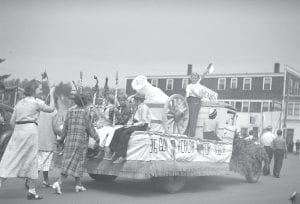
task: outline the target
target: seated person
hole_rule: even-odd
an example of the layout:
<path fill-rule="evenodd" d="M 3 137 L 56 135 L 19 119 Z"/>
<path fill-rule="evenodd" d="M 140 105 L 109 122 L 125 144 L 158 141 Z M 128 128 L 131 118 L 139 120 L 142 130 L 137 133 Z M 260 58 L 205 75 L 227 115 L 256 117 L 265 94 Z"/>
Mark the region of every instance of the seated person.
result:
<path fill-rule="evenodd" d="M 150 125 L 151 119 L 150 111 L 148 107 L 144 102 L 145 98 L 146 97 L 142 94 L 137 93 L 134 97 L 134 108 L 135 106 L 132 116 L 132 120 L 127 124 L 130 126 L 125 126 L 121 128 L 116 130 L 109 146 L 112 152 L 113 151 L 114 153 L 114 157 L 117 159 L 113 162 L 115 163 L 120 163 L 124 161 L 127 155 L 127 150 L 128 144 L 131 134 L 135 131 L 146 131 Z"/>
<path fill-rule="evenodd" d="M 212 108 L 209 111 L 209 119 L 207 119 L 204 121 L 203 128 L 203 139 L 214 140 L 220 141 L 221 139 L 217 136 L 219 125 L 219 124 L 217 120 L 215 120 L 217 115 L 217 110 Z"/>
<path fill-rule="evenodd" d="M 128 122 L 132 114 L 132 111 L 130 105 L 127 100 L 127 97 L 124 95 L 118 97 L 119 105 L 118 107 L 111 108 L 109 112 L 109 117 L 110 121 L 113 121 L 115 116 L 115 126 L 110 129 L 103 142 L 101 142 L 105 148 L 105 154 L 104 159 L 110 160 L 112 156 L 109 146 L 116 130 L 120 128 Z"/>

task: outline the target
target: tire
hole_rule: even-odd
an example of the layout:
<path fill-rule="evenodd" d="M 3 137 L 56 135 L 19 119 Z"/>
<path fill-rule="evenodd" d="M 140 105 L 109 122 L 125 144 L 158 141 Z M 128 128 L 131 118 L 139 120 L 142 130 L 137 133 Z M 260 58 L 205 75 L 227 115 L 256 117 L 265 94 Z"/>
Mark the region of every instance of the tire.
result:
<path fill-rule="evenodd" d="M 176 193 L 182 190 L 182 189 L 186 183 L 186 177 L 180 176 L 170 176 L 168 177 L 152 177 L 151 180 L 155 185 L 165 192 L 173 194 L 174 193 Z"/>
<path fill-rule="evenodd" d="M 99 182 L 107 182 L 105 183 L 113 182 L 117 177 L 118 176 L 111 175 L 95 174 L 93 174 L 89 173 L 89 176 L 95 180 Z"/>
<path fill-rule="evenodd" d="M 262 162 L 258 162 L 257 165 L 257 167 L 252 168 L 248 170 L 247 174 L 245 176 L 247 182 L 250 183 L 257 183 L 262 173 Z"/>

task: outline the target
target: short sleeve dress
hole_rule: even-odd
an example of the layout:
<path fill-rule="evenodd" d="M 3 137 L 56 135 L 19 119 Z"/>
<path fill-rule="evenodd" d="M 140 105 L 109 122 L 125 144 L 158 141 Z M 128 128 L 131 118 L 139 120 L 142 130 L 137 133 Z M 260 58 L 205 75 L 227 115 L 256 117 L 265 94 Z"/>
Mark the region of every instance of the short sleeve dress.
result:
<path fill-rule="evenodd" d="M 7 178 L 16 177 L 23 178 L 38 179 L 38 128 L 36 122 L 39 116 L 40 111 L 50 112 L 54 111 L 42 101 L 33 97 L 25 97 L 16 104 L 12 118 L 16 124 L 15 123 L 14 131 L 4 153 L 4 154 L 0 163 L 0 177 Z"/>

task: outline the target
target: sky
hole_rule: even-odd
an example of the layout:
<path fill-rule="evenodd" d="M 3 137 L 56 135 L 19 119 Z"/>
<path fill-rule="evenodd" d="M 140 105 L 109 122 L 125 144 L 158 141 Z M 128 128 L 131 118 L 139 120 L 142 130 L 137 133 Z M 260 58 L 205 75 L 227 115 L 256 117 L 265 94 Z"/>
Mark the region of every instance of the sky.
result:
<path fill-rule="evenodd" d="M 93 86 L 95 82 L 92 76 L 97 75 L 100 85 L 104 83 L 104 78 L 108 75 L 110 88 L 114 86 L 116 70 L 119 74 L 120 87 L 125 87 L 125 76 L 140 75 L 162 75 L 187 74 L 187 64 L 193 64 L 193 70 L 202 74 L 209 63 L 214 63 L 215 73 L 273 72 L 274 62 L 288 65 L 300 71 L 300 1 L 296 0 L 170 0 L 28 0 L 0 0 L 0 57 L 7 60 L 0 64 L 0 74 L 10 73 L 12 78 L 41 78 L 41 73 L 46 70 L 52 83 L 77 81 L 83 71 L 83 84 Z"/>

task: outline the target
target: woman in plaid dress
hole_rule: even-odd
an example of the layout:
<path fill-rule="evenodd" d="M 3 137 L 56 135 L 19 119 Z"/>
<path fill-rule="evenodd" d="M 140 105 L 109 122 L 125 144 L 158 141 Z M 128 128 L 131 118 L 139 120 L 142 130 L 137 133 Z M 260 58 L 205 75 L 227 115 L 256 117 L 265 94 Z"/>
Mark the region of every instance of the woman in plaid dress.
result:
<path fill-rule="evenodd" d="M 92 124 L 89 112 L 85 107 L 87 103 L 85 97 L 77 95 L 74 100 L 77 106 L 69 110 L 66 116 L 62 132 L 62 139 L 65 139 L 64 151 L 62 161 L 62 169 L 61 176 L 58 181 L 53 184 L 53 188 L 54 188 L 57 194 L 61 194 L 61 185 L 67 177 L 69 175 L 74 177 L 76 183 L 75 190 L 76 192 L 85 191 L 86 189 L 82 186 L 80 177 L 82 177 L 84 169 L 84 164 L 88 147 L 88 142 L 89 136 L 96 140 L 96 146 L 99 146 L 99 138 Z"/>

